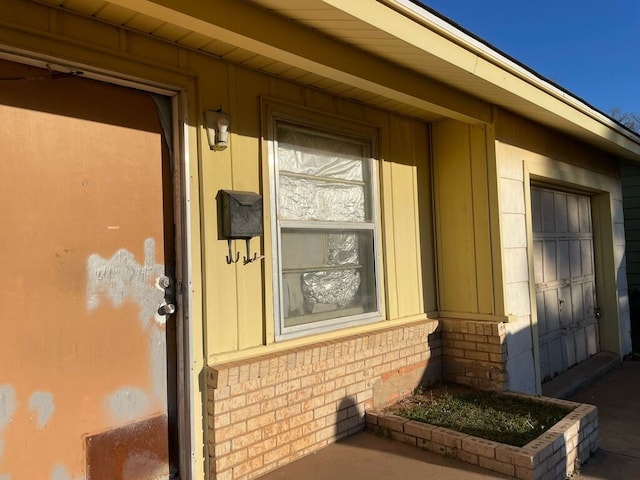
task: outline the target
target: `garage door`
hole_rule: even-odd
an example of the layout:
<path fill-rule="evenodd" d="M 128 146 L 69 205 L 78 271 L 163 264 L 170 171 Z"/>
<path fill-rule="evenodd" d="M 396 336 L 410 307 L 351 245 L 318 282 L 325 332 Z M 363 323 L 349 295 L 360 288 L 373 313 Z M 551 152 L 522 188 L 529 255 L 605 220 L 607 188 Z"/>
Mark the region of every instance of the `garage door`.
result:
<path fill-rule="evenodd" d="M 175 390 L 174 319 L 163 304 L 171 293 L 173 262 L 173 213 L 169 156 L 155 102 L 147 93 L 0 60 L 0 139 L 2 167 L 0 186 L 3 226 L 0 236 L 0 264 L 2 268 L 0 358 L 0 478 L 74 480 L 150 479 L 169 478 L 174 469 L 172 448 Z"/>
<path fill-rule="evenodd" d="M 595 284 L 594 249 L 590 197 L 538 187 L 532 187 L 531 191 L 537 314 L 541 376 L 543 381 L 549 380 L 599 351 L 598 319 Z"/>

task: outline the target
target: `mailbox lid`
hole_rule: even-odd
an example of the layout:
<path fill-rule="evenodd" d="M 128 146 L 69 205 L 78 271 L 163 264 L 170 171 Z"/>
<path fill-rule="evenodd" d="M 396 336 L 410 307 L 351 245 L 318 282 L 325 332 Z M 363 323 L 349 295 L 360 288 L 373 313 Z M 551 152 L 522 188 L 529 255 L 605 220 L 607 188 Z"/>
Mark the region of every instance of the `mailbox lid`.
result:
<path fill-rule="evenodd" d="M 253 192 L 226 190 L 219 190 L 219 200 L 221 203 L 221 218 L 222 236 L 227 239 L 243 238 L 245 239 L 263 235 L 262 208 L 262 196 Z"/>

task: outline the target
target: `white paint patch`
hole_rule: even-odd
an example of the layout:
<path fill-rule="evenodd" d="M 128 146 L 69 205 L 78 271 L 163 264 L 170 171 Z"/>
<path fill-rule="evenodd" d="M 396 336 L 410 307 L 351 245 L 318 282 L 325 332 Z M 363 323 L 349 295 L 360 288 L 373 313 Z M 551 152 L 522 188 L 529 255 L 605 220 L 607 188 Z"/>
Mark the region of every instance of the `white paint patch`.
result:
<path fill-rule="evenodd" d="M 120 422 L 124 422 L 141 419 L 149 412 L 150 406 L 150 401 L 147 394 L 141 389 L 134 387 L 123 387 L 107 397 L 105 400 L 105 406 L 114 419 Z"/>
<path fill-rule="evenodd" d="M 54 411 L 55 407 L 53 399 L 53 395 L 49 392 L 36 391 L 31 396 L 29 402 L 29 410 L 33 413 L 37 414 L 37 429 L 43 429 L 50 419 Z"/>
<path fill-rule="evenodd" d="M 137 263 L 133 254 L 125 249 L 120 249 L 109 259 L 105 259 L 95 253 L 88 258 L 87 267 L 88 284 L 87 289 L 87 309 L 92 310 L 97 308 L 105 297 L 109 299 L 114 306 L 119 307 L 127 300 L 135 302 L 140 308 L 139 318 L 145 328 L 149 325 L 164 297 L 164 292 L 155 287 L 155 281 L 157 277 L 164 274 L 164 265 L 155 263 L 155 241 L 152 237 L 144 241 L 144 247 L 145 255 L 144 264 Z"/>
<path fill-rule="evenodd" d="M 155 263 L 156 246 L 154 238 L 148 238 L 144 244 L 145 257 L 144 264 L 138 264 L 133 254 L 124 249 L 120 249 L 109 259 L 105 259 L 96 254 L 89 256 L 87 264 L 87 309 L 92 310 L 100 306 L 104 298 L 117 308 L 127 301 L 132 301 L 140 307 L 139 318 L 142 326 L 147 332 L 149 344 L 149 369 L 153 394 L 157 400 L 166 406 L 167 396 L 166 369 L 166 316 L 158 314 L 158 309 L 164 299 L 164 289 L 158 284 L 158 280 L 164 273 L 164 265 Z M 127 421 L 137 417 L 138 408 L 128 409 L 127 405 L 136 405 L 135 396 L 128 400 L 121 398 L 123 390 L 131 390 L 126 388 L 112 395 L 107 399 L 111 413 L 117 418 Z M 145 393 L 144 394 L 145 401 L 149 402 Z"/>
<path fill-rule="evenodd" d="M 73 480 L 71 475 L 64 465 L 58 464 L 53 469 L 50 476 L 50 480 Z"/>
<path fill-rule="evenodd" d="M 158 459 L 147 454 L 142 453 L 132 455 L 127 458 L 123 466 L 123 480 L 135 480 L 139 478 L 143 475 L 149 478 L 166 478 L 166 464 Z"/>
<path fill-rule="evenodd" d="M 151 373 L 152 389 L 157 401 L 160 401 L 164 408 L 167 406 L 167 377 L 166 364 L 167 360 L 166 351 L 166 334 L 164 329 L 153 328 L 150 333 L 149 344 L 149 348 L 151 364 Z"/>
<path fill-rule="evenodd" d="M 8 425 L 11 421 L 17 405 L 16 401 L 15 390 L 10 384 L 5 384 L 0 386 L 0 432 L 2 432 Z"/>
<path fill-rule="evenodd" d="M 11 475 L 7 474 L 0 474 L 0 480 L 11 480 Z"/>
<path fill-rule="evenodd" d="M 4 448 L 5 444 L 3 439 L 1 437 L 0 439 L 0 460 L 2 457 L 4 452 Z M 1 475 L 0 478 L 1 480 Z"/>

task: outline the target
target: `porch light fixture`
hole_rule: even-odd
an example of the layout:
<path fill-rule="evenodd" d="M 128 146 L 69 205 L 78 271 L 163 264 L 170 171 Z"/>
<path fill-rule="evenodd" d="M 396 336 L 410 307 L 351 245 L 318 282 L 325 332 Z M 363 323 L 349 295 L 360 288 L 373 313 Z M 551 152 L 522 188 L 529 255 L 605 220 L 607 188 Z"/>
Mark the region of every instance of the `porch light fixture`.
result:
<path fill-rule="evenodd" d="M 211 150 L 218 151 L 226 149 L 228 145 L 228 141 L 230 116 L 219 109 L 205 111 L 205 125 L 207 133 L 208 142 Z"/>

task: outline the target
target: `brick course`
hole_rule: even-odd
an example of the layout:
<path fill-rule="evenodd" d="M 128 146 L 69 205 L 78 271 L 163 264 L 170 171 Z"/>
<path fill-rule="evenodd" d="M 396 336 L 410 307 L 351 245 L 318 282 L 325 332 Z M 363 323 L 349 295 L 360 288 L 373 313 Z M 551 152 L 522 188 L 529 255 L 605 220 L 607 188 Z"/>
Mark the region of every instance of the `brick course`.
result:
<path fill-rule="evenodd" d="M 403 442 L 522 480 L 564 480 L 571 475 L 596 452 L 598 445 L 598 425 L 597 408 L 587 404 L 580 404 L 562 400 L 516 394 L 515 395 L 563 406 L 574 409 L 546 432 L 523 447 L 517 447 L 483 439 L 451 430 L 405 419 L 397 416 L 371 411 L 367 412 L 366 421 L 368 429 Z"/>
<path fill-rule="evenodd" d="M 207 378 L 207 392 L 209 479 L 247 480 L 255 478 L 339 439 L 363 429 L 365 425 L 365 410 L 386 405 L 410 393 L 420 385 L 426 385 L 442 378 L 440 329 L 438 321 L 429 320 L 311 345 L 241 361 L 209 366 Z"/>
<path fill-rule="evenodd" d="M 506 324 L 492 321 L 483 321 L 442 318 L 443 366 L 443 375 L 446 381 L 471 386 L 478 389 L 501 392 L 506 389 L 508 378 L 506 369 L 507 359 Z"/>

